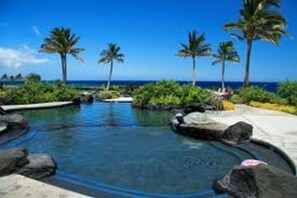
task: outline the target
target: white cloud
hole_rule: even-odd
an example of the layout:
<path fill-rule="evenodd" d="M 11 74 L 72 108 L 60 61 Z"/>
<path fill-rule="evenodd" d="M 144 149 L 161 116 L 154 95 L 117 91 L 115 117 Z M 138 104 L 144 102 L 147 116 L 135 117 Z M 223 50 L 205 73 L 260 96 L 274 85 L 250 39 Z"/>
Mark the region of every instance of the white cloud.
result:
<path fill-rule="evenodd" d="M 31 65 L 36 65 L 45 63 L 49 61 L 48 59 L 44 58 L 39 58 L 35 55 L 37 55 L 36 50 L 35 50 L 31 48 L 26 45 L 22 45 L 21 47 L 17 49 L 0 47 L 0 66 L 13 67 L 17 67 Z"/>
<path fill-rule="evenodd" d="M 41 34 L 37 26 L 32 26 L 32 29 L 35 35 L 39 37 Z"/>

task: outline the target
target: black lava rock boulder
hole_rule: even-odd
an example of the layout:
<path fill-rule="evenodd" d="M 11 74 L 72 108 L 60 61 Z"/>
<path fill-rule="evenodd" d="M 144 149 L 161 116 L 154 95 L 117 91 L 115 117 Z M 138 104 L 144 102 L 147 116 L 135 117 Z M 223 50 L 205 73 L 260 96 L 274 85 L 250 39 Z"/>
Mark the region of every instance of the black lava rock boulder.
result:
<path fill-rule="evenodd" d="M 257 166 L 236 166 L 225 176 L 221 179 L 215 180 L 213 187 L 216 192 L 223 193 L 223 192 L 228 194 L 232 197 L 241 198 L 297 198 L 297 179 L 295 176 L 281 170 L 275 167 L 267 165 L 259 165 Z"/>
<path fill-rule="evenodd" d="M 235 144 L 241 143 L 249 141 L 252 136 L 253 132 L 253 126 L 247 123 L 243 122 L 237 122 L 236 124 L 232 125 L 225 130 L 224 131 L 222 137 L 222 141 L 224 141 L 228 143 Z"/>

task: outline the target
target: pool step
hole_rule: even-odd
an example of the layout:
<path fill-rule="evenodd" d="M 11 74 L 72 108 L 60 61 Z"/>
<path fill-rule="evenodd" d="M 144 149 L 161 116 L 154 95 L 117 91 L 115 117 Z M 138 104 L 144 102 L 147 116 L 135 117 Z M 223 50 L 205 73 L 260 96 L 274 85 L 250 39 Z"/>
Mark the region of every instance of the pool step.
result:
<path fill-rule="evenodd" d="M 186 194 L 170 194 L 152 193 L 144 192 L 132 189 L 115 186 L 105 184 L 92 180 L 61 171 L 58 171 L 56 175 L 52 179 L 51 181 L 45 181 L 52 184 L 61 186 L 61 187 L 94 197 L 106 197 L 110 198 L 117 197 L 136 197 L 140 198 L 145 197 L 150 197 L 171 198 L 194 198 L 219 197 L 223 197 L 220 195 L 216 195 L 211 189 L 202 192 Z"/>

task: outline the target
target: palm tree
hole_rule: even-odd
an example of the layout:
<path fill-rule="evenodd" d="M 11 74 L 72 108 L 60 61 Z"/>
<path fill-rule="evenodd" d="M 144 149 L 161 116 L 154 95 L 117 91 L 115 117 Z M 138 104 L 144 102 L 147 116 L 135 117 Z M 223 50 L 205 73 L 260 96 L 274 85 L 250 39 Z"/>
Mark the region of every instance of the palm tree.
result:
<path fill-rule="evenodd" d="M 98 62 L 99 63 L 107 64 L 110 63 L 110 70 L 108 82 L 106 90 L 108 91 L 109 90 L 111 78 L 113 70 L 113 64 L 114 60 L 120 63 L 123 63 L 124 61 L 124 54 L 120 53 L 120 49 L 122 49 L 116 45 L 118 44 L 110 43 L 108 45 L 108 49 L 103 50 L 100 54 L 100 58 L 101 57 Z"/>
<path fill-rule="evenodd" d="M 7 74 L 3 74 L 1 78 L 1 80 L 8 80 L 8 75 Z"/>
<path fill-rule="evenodd" d="M 233 42 L 229 41 L 227 42 L 221 42 L 218 51 L 217 49 L 217 54 L 214 54 L 213 56 L 216 60 L 211 64 L 214 65 L 220 63 L 222 64 L 222 90 L 226 89 L 225 88 L 224 80 L 225 70 L 225 62 L 239 63 L 240 59 L 234 47 Z"/>
<path fill-rule="evenodd" d="M 195 72 L 196 62 L 195 58 L 197 57 L 201 57 L 210 56 L 211 49 L 209 44 L 204 44 L 205 40 L 205 35 L 203 34 L 199 36 L 197 36 L 198 32 L 195 30 L 193 31 L 188 33 L 188 45 L 181 43 L 182 49 L 180 49 L 177 55 L 183 57 L 192 57 L 192 62 L 193 66 L 192 71 L 192 85 L 195 86 Z"/>
<path fill-rule="evenodd" d="M 246 40 L 247 44 L 246 61 L 245 73 L 244 80 L 244 85 L 245 87 L 249 85 L 250 60 L 253 41 L 258 40 L 265 40 L 274 44 L 278 44 L 280 39 L 282 35 L 287 35 L 285 28 L 287 23 L 285 18 L 275 9 L 280 7 L 280 0 L 242 0 L 243 4 L 243 7 L 240 11 L 240 17 L 238 21 L 234 23 L 229 23 L 224 26 L 225 30 L 235 30 L 240 32 L 242 34 L 236 34 L 232 33 L 231 35 L 240 40 Z"/>
<path fill-rule="evenodd" d="M 15 80 L 21 80 L 19 81 L 23 80 L 23 77 L 21 73 L 20 73 L 15 76 Z"/>
<path fill-rule="evenodd" d="M 80 61 L 81 63 L 84 60 L 79 57 L 79 53 L 83 52 L 85 50 L 82 48 L 76 48 L 75 46 L 79 40 L 80 38 L 81 37 L 76 37 L 76 35 L 71 32 L 71 29 L 62 27 L 59 28 L 57 27 L 50 31 L 50 37 L 45 38 L 43 43 L 40 48 L 40 52 L 53 53 L 57 53 L 60 55 L 61 59 L 63 78 L 64 83 L 66 84 L 67 82 L 67 54 L 69 54 Z"/>

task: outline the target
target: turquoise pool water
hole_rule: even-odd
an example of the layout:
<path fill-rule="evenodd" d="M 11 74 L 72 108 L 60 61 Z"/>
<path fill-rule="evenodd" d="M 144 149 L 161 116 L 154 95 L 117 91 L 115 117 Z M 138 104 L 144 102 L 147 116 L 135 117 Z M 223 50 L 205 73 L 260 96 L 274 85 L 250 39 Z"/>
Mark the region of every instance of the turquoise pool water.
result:
<path fill-rule="evenodd" d="M 15 146 L 24 146 L 31 152 L 43 152 L 52 155 L 58 164 L 59 171 L 64 172 L 105 184 L 132 189 L 145 192 L 169 194 L 183 194 L 199 192 L 211 189 L 213 180 L 223 176 L 236 164 L 240 164 L 241 160 L 252 157 L 245 152 L 210 141 L 198 141 L 175 134 L 169 127 L 170 113 L 139 110 L 133 109 L 130 104 L 113 104 L 96 102 L 92 104 L 45 110 L 35 110 L 19 112 L 29 120 L 30 128 L 28 133 L 2 146 L 3 149 Z"/>

